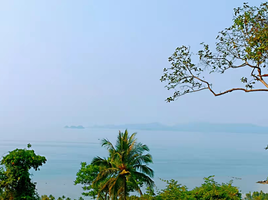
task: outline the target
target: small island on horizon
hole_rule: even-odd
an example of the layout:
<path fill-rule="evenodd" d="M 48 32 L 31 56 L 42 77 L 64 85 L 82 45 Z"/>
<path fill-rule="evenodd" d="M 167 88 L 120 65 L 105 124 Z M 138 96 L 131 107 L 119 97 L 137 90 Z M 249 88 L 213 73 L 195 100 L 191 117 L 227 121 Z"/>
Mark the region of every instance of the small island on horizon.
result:
<path fill-rule="evenodd" d="M 74 129 L 84 129 L 86 128 L 81 125 L 77 125 L 79 126 L 66 126 L 63 128 Z"/>

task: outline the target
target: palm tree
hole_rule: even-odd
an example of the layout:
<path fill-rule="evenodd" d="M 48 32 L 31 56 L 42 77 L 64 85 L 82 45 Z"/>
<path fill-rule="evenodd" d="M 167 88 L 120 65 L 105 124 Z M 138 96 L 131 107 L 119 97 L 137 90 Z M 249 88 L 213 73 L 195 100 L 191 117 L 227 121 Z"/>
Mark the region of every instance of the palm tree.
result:
<path fill-rule="evenodd" d="M 115 147 L 108 139 L 102 139 L 102 145 L 108 149 L 109 153 L 109 158 L 94 157 L 91 164 L 97 165 L 101 167 L 101 169 L 97 177 L 93 182 L 93 184 L 97 184 L 103 183 L 99 193 L 104 190 L 108 188 L 110 198 L 115 199 L 119 198 L 125 200 L 127 196 L 130 191 L 138 191 L 142 195 L 140 187 L 145 183 L 148 187 L 153 188 L 154 182 L 151 178 L 154 174 L 153 170 L 147 165 L 152 162 L 152 156 L 149 154 L 144 154 L 144 152 L 148 152 L 149 150 L 148 146 L 141 143 L 138 143 L 136 139 L 135 140 L 136 132 L 129 136 L 127 129 L 124 133 L 119 131 L 119 133 Z"/>

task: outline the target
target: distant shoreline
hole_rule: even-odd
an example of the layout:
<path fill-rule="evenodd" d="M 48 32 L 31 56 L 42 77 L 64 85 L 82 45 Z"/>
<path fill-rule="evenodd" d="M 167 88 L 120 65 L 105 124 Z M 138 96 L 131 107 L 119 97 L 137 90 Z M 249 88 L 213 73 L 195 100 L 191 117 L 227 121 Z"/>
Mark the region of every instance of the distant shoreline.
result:
<path fill-rule="evenodd" d="M 268 127 L 266 127 L 250 124 L 227 124 L 201 123 L 196 123 L 180 124 L 172 126 L 169 126 L 158 123 L 149 123 L 145 124 L 136 124 L 114 125 L 96 125 L 89 128 L 95 128 L 104 129 L 102 128 L 111 129 L 129 129 L 140 130 L 171 131 L 196 132 L 221 132 L 242 133 L 267 133 L 268 135 Z"/>
<path fill-rule="evenodd" d="M 63 128 L 72 129 L 84 129 L 86 128 L 81 125 L 77 126 L 66 126 Z"/>

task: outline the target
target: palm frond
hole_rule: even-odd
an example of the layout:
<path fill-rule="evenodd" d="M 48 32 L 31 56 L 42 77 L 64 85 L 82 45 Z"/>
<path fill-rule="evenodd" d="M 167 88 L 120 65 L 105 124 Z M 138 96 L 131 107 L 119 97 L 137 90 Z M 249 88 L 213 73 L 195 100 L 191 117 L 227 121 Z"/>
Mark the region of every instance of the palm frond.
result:
<path fill-rule="evenodd" d="M 102 183 L 105 182 L 107 183 L 108 182 L 114 177 L 116 177 L 118 173 L 118 169 L 114 168 L 111 168 L 103 170 L 100 172 L 99 173 L 96 178 L 92 183 L 92 186 L 96 187 Z"/>
<path fill-rule="evenodd" d="M 109 193 L 115 197 L 116 196 L 120 196 L 122 192 L 124 189 L 123 190 L 122 180 L 122 176 L 116 176 L 118 177 L 114 177 L 111 181 L 109 185 Z"/>
<path fill-rule="evenodd" d="M 131 155 L 138 154 L 142 154 L 149 151 L 149 150 L 148 146 L 141 143 L 135 143 L 135 146 L 134 144 L 130 152 L 128 153 Z"/>
<path fill-rule="evenodd" d="M 138 134 L 136 132 L 132 134 L 128 139 L 128 144 L 130 145 L 128 147 L 131 151 L 134 146 L 135 144 L 136 146 L 136 141 L 138 140 L 134 137 Z"/>
<path fill-rule="evenodd" d="M 154 186 L 154 181 L 148 176 L 140 172 L 139 172 L 135 171 L 137 172 L 132 172 L 133 175 L 138 179 L 143 181 L 148 187 L 153 188 Z"/>
<path fill-rule="evenodd" d="M 105 191 L 109 191 L 109 185 L 110 183 L 108 179 L 107 181 L 103 182 L 105 183 L 101 185 L 99 191 L 98 192 L 99 194 L 104 191 L 107 190 Z"/>
<path fill-rule="evenodd" d="M 152 158 L 153 157 L 149 154 L 144 154 L 146 155 L 142 155 L 136 156 L 133 158 L 132 163 L 136 165 L 140 165 L 144 163 L 146 164 L 153 163 Z"/>
<path fill-rule="evenodd" d="M 121 146 L 123 139 L 123 134 L 120 130 L 117 138 L 116 144 L 115 148 L 116 146 L 116 150 L 119 150 Z"/>
<path fill-rule="evenodd" d="M 107 139 L 102 139 L 101 141 L 101 145 L 107 148 L 109 152 L 111 151 L 115 151 L 115 149 L 112 143 Z"/>
<path fill-rule="evenodd" d="M 150 151 L 149 147 L 146 145 L 141 143 L 137 143 L 136 147 L 137 151 L 141 151 L 142 152 L 146 151 Z"/>
<path fill-rule="evenodd" d="M 133 140 L 133 141 L 129 143 L 128 151 L 131 153 L 131 152 L 135 152 L 136 142 L 138 140 Z"/>
<path fill-rule="evenodd" d="M 118 168 L 106 168 L 108 169 L 104 169 L 101 171 L 99 173 L 95 180 L 92 182 L 98 182 L 96 181 L 102 180 L 108 177 L 109 176 L 111 177 L 116 176 L 120 172 Z"/>
<path fill-rule="evenodd" d="M 154 177 L 154 172 L 151 168 L 146 165 L 134 165 L 136 166 L 132 166 L 134 167 L 132 168 L 139 169 L 139 171 L 149 176 L 150 177 Z"/>
<path fill-rule="evenodd" d="M 120 131 L 119 132 L 119 133 L 116 144 L 115 149 L 120 152 L 126 151 L 128 148 L 128 141 L 129 135 L 128 137 L 128 132 L 126 129 L 124 133 Z"/>
<path fill-rule="evenodd" d="M 112 166 L 110 162 L 106 158 L 102 158 L 98 156 L 96 158 L 95 156 L 92 160 L 91 164 L 94 165 L 100 166 L 103 167 L 107 167 L 108 168 Z"/>
<path fill-rule="evenodd" d="M 138 192 L 139 192 L 140 196 L 142 196 L 142 192 L 137 182 L 133 177 L 134 176 L 129 176 L 129 180 L 131 183 L 133 188 Z"/>

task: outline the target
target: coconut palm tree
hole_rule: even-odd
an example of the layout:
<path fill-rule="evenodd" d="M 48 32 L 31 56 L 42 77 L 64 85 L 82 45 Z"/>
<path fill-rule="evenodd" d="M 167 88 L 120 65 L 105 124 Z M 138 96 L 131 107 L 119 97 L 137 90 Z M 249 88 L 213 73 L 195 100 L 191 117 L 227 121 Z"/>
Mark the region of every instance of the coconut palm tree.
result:
<path fill-rule="evenodd" d="M 92 164 L 101 166 L 102 170 L 101 170 L 96 178 L 92 183 L 95 184 L 104 183 L 101 188 L 99 192 L 105 189 L 109 188 L 109 194 L 110 198 L 115 199 L 119 198 L 125 200 L 127 196 L 130 191 L 138 191 L 142 196 L 141 186 L 145 183 L 148 187 L 152 188 L 154 186 L 154 182 L 151 178 L 153 177 L 154 173 L 152 169 L 147 165 L 152 162 L 152 156 L 146 152 L 150 151 L 147 145 L 138 142 L 135 137 L 136 133 L 129 135 L 126 129 L 124 133 L 119 131 L 119 133 L 115 147 L 108 139 L 102 139 L 102 145 L 108 149 L 109 153 L 109 157 L 107 158 L 96 157 L 92 159 Z"/>

